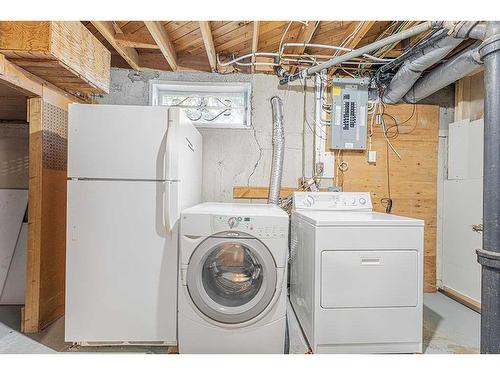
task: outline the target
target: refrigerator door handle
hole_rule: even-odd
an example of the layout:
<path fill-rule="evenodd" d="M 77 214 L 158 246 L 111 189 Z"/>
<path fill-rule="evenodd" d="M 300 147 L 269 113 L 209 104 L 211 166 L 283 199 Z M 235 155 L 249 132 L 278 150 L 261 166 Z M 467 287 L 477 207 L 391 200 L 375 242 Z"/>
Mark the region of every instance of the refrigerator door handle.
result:
<path fill-rule="evenodd" d="M 167 112 L 166 146 L 165 153 L 165 163 L 164 178 L 167 180 L 179 180 L 179 170 L 178 172 L 179 165 L 179 146 L 178 136 L 180 132 L 179 127 L 180 127 L 179 110 L 178 108 L 169 108 Z"/>
<path fill-rule="evenodd" d="M 178 181 L 165 181 L 165 189 L 163 197 L 163 224 L 165 228 L 167 234 L 169 234 L 173 229 L 180 215 Z"/>

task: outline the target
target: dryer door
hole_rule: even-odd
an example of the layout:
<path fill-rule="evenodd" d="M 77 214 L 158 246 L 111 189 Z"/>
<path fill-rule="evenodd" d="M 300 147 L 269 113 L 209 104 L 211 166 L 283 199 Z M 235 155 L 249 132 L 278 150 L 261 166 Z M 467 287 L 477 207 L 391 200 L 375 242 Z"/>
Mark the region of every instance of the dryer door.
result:
<path fill-rule="evenodd" d="M 248 321 L 260 315 L 272 301 L 276 289 L 277 273 L 275 262 L 268 248 L 259 240 L 240 232 L 225 232 L 208 238 L 197 247 L 190 260 L 187 272 L 187 287 L 192 300 L 196 306 L 203 314 L 216 321 L 228 324 L 236 324 Z"/>

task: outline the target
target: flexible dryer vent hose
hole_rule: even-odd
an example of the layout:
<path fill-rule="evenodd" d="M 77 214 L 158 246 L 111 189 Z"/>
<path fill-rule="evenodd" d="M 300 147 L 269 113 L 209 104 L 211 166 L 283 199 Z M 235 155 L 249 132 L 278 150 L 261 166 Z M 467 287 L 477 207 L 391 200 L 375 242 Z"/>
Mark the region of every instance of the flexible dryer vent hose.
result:
<path fill-rule="evenodd" d="M 271 172 L 270 185 L 268 199 L 268 203 L 273 204 L 279 204 L 283 169 L 284 149 L 285 144 L 283 124 L 282 103 L 281 99 L 276 96 L 271 98 L 272 115 L 273 121 L 273 133 L 272 137 L 273 149 L 273 155 Z"/>

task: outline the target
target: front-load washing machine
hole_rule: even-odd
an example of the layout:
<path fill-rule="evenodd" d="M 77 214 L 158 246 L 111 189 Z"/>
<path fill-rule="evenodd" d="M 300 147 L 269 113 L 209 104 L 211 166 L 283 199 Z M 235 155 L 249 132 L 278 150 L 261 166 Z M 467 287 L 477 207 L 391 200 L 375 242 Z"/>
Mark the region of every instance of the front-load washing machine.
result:
<path fill-rule="evenodd" d="M 285 348 L 288 239 L 289 218 L 287 213 L 276 205 L 260 204 L 204 203 L 185 210 L 181 213 L 180 236 L 180 271 L 178 297 L 178 348 L 180 353 L 283 353 Z"/>
<path fill-rule="evenodd" d="M 294 207 L 291 224 L 291 250 L 290 301 L 305 335 L 314 353 L 413 353 L 422 351 L 423 290 L 423 246 L 424 224 L 422 220 L 383 213 L 373 212 L 369 193 L 331 192 L 296 192 L 294 196 Z"/>

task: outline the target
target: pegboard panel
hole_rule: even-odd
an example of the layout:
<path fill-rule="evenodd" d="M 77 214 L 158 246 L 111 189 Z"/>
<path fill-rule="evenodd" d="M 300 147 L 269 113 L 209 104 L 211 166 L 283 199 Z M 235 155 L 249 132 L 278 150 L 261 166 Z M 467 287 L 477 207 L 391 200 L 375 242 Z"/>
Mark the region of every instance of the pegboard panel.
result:
<path fill-rule="evenodd" d="M 43 104 L 43 167 L 56 170 L 67 170 L 67 138 L 68 116 L 68 112 L 61 108 L 45 102 Z"/>

